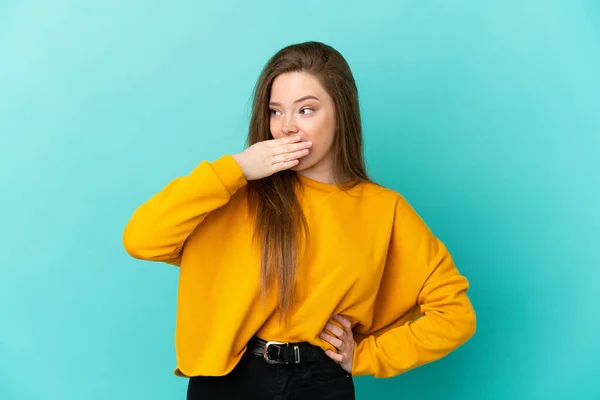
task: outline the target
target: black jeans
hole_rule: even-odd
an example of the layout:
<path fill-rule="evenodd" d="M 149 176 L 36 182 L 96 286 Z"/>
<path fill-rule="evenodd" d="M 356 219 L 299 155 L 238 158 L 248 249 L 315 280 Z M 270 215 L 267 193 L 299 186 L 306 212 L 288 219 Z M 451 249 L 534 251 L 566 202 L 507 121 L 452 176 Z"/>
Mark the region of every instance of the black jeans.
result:
<path fill-rule="evenodd" d="M 210 376 L 196 376 L 189 379 L 187 394 L 187 400 L 210 400 L 214 399 L 225 400 L 233 399 L 250 400 L 355 400 L 355 393 L 353 379 L 340 365 L 331 359 L 309 363 L 293 364 L 269 364 L 261 357 L 247 351 L 237 365 L 229 374 L 220 377 Z"/>

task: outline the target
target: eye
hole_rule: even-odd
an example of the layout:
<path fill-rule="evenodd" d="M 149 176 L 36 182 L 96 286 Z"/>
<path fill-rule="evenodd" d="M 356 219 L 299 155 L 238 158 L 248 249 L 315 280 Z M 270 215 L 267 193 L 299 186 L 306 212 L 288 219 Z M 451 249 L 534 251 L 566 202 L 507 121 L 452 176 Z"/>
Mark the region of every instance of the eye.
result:
<path fill-rule="evenodd" d="M 278 115 L 275 113 L 278 113 L 278 111 L 274 109 L 270 109 L 270 111 L 269 109 L 270 115 Z"/>
<path fill-rule="evenodd" d="M 303 108 L 301 111 L 301 113 L 305 111 L 311 111 L 307 113 L 303 113 L 306 115 L 306 114 L 310 114 L 314 112 L 314 109 L 313 109 L 309 107 L 305 107 L 307 108 Z"/>

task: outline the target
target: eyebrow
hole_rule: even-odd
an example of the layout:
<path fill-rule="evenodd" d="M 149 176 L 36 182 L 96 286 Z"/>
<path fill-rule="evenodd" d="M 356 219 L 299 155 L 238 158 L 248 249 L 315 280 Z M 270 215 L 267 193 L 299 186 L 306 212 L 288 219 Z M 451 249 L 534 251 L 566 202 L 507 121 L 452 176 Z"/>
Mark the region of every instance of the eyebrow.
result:
<path fill-rule="evenodd" d="M 299 103 L 299 102 L 310 99 L 314 99 L 318 101 L 321 101 L 315 96 L 311 95 L 307 95 L 307 96 L 302 97 L 293 102 L 293 104 Z M 269 102 L 269 105 L 277 106 L 281 106 L 281 104 L 276 102 Z"/>

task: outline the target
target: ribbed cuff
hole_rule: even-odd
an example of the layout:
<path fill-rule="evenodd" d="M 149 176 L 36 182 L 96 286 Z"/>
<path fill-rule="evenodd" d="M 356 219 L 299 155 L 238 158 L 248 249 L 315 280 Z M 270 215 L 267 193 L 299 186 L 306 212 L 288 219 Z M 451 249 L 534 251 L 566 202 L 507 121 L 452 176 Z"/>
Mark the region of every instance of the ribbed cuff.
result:
<path fill-rule="evenodd" d="M 230 195 L 232 195 L 239 189 L 247 184 L 243 171 L 239 165 L 231 155 L 227 154 L 211 163 L 211 166 L 219 177 L 227 189 Z"/>
<path fill-rule="evenodd" d="M 371 360 L 368 347 L 370 338 L 366 337 L 359 342 L 355 342 L 355 346 L 354 350 L 352 366 L 352 376 L 358 376 L 369 375 L 373 374 L 371 364 Z"/>

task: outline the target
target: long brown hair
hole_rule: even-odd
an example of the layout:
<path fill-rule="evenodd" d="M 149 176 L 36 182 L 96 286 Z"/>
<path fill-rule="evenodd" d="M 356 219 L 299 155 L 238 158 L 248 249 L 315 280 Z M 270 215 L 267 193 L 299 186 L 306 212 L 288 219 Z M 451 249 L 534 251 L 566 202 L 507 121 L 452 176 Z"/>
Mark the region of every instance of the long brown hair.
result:
<path fill-rule="evenodd" d="M 306 72 L 317 78 L 334 102 L 335 113 L 335 135 L 332 147 L 334 162 L 334 174 L 336 182 L 342 190 L 347 190 L 362 182 L 370 182 L 364 162 L 361 121 L 357 88 L 349 66 L 341 54 L 332 47 L 320 42 L 311 41 L 287 46 L 276 53 L 266 64 L 257 81 L 253 95 L 252 113 L 246 145 L 250 146 L 258 142 L 273 139 L 270 129 L 269 103 L 273 81 L 280 74 L 292 72 Z M 261 251 L 261 291 L 264 296 L 274 279 L 279 288 L 278 308 L 281 312 L 280 321 L 286 318 L 295 296 L 294 283 L 296 265 L 299 259 L 300 238 L 303 233 L 307 245 L 309 236 L 307 223 L 294 189 L 299 183 L 296 172 L 285 170 L 263 179 L 248 182 L 248 208 L 254 219 L 254 241 L 259 240 Z"/>

